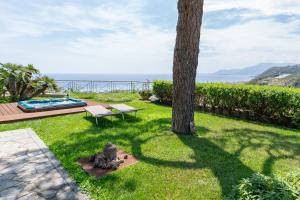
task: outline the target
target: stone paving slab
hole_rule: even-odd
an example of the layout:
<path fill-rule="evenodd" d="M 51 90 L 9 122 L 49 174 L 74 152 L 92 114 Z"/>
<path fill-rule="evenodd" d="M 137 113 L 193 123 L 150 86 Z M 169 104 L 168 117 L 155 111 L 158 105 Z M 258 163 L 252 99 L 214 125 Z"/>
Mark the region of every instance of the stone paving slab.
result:
<path fill-rule="evenodd" d="M 37 199 L 62 200 L 89 200 L 88 196 L 80 191 L 80 190 L 76 185 L 69 177 L 58 161 L 43 142 L 39 138 L 32 129 L 21 129 L 17 130 L 4 132 L 0 132 L 0 200 L 33 200 Z"/>

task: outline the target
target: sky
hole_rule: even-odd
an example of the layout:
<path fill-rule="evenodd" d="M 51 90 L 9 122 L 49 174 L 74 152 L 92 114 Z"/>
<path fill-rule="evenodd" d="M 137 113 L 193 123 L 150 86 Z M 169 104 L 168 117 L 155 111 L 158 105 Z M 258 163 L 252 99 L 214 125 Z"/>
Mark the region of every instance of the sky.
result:
<path fill-rule="evenodd" d="M 163 74 L 172 73 L 173 52 L 175 43 L 177 16 L 177 0 L 98 0 L 25 0 L 0 0 L 0 63 L 12 62 L 25 65 L 32 63 L 44 73 L 112 73 Z M 300 63 L 300 0 L 205 0 L 203 21 L 201 36 L 198 73 L 210 73 L 222 69 L 229 69 L 240 68 L 266 62 L 279 63 Z"/>

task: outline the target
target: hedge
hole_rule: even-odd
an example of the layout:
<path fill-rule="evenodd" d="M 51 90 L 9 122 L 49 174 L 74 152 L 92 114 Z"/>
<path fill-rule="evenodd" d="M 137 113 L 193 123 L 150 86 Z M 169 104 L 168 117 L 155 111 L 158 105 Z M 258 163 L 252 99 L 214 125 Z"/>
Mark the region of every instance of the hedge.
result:
<path fill-rule="evenodd" d="M 222 114 L 242 116 L 260 121 L 273 123 L 300 128 L 300 89 L 274 86 L 263 86 L 243 84 L 208 83 L 196 83 L 195 100 L 195 104 L 208 111 L 215 112 Z M 153 87 L 154 94 L 160 98 L 162 103 L 168 104 L 172 103 L 172 81 L 155 81 Z"/>

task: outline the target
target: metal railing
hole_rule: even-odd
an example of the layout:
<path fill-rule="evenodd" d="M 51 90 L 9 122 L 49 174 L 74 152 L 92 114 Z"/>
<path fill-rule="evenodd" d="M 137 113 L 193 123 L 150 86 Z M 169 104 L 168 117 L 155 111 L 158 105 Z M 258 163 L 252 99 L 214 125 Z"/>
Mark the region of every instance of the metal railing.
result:
<path fill-rule="evenodd" d="M 83 92 L 88 93 L 106 93 L 122 91 L 123 92 L 136 92 L 146 90 L 151 90 L 152 88 L 152 82 L 148 81 L 142 82 L 144 81 L 105 81 L 79 80 L 56 80 L 56 82 L 60 88 L 61 91 Z"/>

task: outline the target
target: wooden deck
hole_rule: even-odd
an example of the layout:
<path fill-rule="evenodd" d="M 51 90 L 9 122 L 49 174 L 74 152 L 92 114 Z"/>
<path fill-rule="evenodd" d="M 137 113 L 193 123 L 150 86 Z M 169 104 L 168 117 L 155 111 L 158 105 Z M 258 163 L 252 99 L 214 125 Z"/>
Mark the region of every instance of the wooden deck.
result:
<path fill-rule="evenodd" d="M 43 118 L 47 117 L 63 115 L 78 113 L 85 112 L 85 111 L 82 107 L 74 108 L 64 109 L 49 111 L 38 112 L 30 113 L 26 113 L 21 110 L 17 107 L 17 103 L 7 103 L 5 104 L 0 104 L 0 124 L 3 123 L 15 122 L 20 121 L 26 120 Z M 99 103 L 91 101 L 86 101 L 89 107 L 90 106 L 95 105 L 99 105 Z"/>

